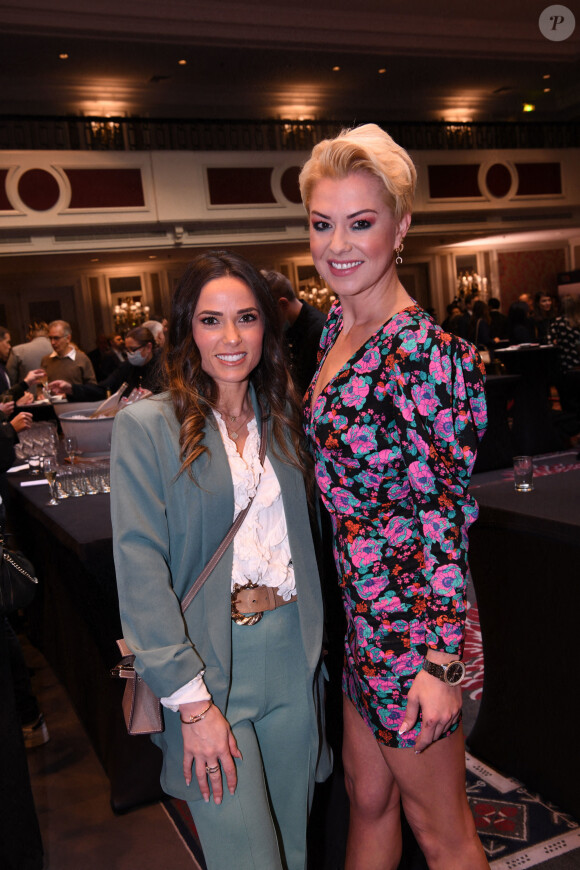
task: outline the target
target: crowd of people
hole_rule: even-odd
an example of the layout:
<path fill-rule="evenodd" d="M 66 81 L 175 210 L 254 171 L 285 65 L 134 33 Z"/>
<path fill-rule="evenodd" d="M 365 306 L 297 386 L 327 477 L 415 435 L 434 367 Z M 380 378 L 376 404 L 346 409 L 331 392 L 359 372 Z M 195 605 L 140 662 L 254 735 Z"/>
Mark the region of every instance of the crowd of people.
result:
<path fill-rule="evenodd" d="M 573 439 L 580 430 L 580 297 L 576 295 L 555 296 L 542 290 L 532 296 L 524 292 L 508 306 L 507 315 L 501 311 L 501 304 L 498 298 L 479 299 L 477 293 L 467 295 L 461 300 L 456 299 L 447 306 L 447 316 L 442 324 L 445 329 L 470 341 L 482 351 L 489 353 L 492 362 L 494 350 L 511 346 L 542 345 L 553 345 L 557 351 L 557 362 L 556 371 L 550 379 L 550 386 L 555 388 L 562 412 L 566 415 L 566 430 Z"/>

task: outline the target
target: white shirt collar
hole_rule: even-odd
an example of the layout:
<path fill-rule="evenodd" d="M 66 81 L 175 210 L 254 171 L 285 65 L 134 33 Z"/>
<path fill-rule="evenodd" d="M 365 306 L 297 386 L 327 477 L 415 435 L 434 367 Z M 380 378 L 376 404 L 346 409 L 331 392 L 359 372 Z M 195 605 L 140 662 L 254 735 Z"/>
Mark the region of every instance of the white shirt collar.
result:
<path fill-rule="evenodd" d="M 71 348 L 67 354 L 65 354 L 65 356 L 59 358 L 67 358 L 67 357 L 74 361 L 75 361 L 76 357 L 76 348 L 72 345 Z M 51 358 L 55 358 L 59 356 L 56 351 L 54 351 L 50 354 Z"/>

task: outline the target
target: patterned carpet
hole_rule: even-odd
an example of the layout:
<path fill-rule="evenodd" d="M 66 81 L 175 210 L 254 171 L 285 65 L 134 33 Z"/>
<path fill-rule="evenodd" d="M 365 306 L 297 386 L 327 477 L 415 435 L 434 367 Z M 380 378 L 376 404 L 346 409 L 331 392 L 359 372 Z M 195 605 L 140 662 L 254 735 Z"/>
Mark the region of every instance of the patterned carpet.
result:
<path fill-rule="evenodd" d="M 541 864 L 550 858 L 580 847 L 580 824 L 538 795 L 530 792 L 516 780 L 502 775 L 466 752 L 467 774 L 466 778 L 468 798 L 475 818 L 477 829 L 491 866 L 495 870 L 514 870 L 521 867 L 530 868 Z M 476 707 L 480 699 L 483 686 L 484 661 L 477 605 L 472 605 L 468 610 L 465 651 L 465 658 L 468 676 L 464 684 L 464 708 L 467 719 L 472 704 Z"/>

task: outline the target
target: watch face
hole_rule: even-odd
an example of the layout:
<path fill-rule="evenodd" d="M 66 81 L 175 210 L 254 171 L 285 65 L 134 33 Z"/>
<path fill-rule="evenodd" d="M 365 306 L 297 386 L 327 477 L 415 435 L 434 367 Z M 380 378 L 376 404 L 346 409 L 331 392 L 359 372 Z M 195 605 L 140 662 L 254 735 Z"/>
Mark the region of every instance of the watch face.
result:
<path fill-rule="evenodd" d="M 453 686 L 461 683 L 465 675 L 465 671 L 466 671 L 464 663 L 460 661 L 454 661 L 448 667 L 445 676 L 445 680 L 448 684 Z"/>

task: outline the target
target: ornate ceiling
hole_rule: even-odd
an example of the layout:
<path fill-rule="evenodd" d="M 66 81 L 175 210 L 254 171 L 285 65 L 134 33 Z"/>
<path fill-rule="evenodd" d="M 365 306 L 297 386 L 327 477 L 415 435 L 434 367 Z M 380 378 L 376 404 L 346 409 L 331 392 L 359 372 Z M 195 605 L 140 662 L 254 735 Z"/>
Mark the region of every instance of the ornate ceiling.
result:
<path fill-rule="evenodd" d="M 577 28 L 569 38 L 558 42 L 545 38 L 537 24 L 547 0 L 493 0 L 483 3 L 450 0 L 438 5 L 429 0 L 346 0 L 270 0 L 264 3 L 218 0 L 210 2 L 98 0 L 25 0 L 0 4 L 0 114 L 126 114 L 168 117 L 248 118 L 332 118 L 354 123 L 360 120 L 521 120 L 523 102 L 536 105 L 535 119 L 571 120 L 580 118 L 580 7 L 577 0 L 567 2 L 576 11 Z"/>

